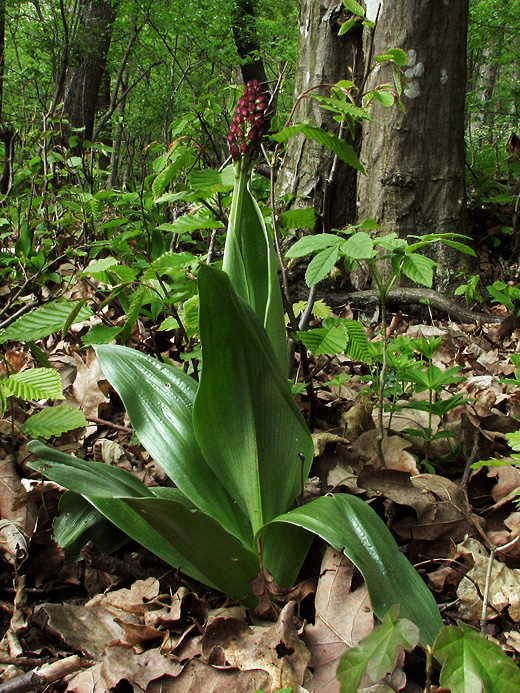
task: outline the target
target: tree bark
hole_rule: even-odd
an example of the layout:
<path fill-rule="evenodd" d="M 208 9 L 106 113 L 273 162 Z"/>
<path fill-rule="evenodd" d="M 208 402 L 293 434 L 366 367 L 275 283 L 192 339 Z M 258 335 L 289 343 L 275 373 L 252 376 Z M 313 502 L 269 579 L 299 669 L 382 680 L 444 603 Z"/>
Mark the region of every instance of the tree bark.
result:
<path fill-rule="evenodd" d="M 466 64 L 466 42 L 468 15 L 468 0 L 453 3 L 418 0 L 386 0 L 382 5 L 375 38 L 374 55 L 384 54 L 391 47 L 400 47 L 409 54 L 405 73 L 408 83 L 402 95 L 406 113 L 396 108 L 385 108 L 375 101 L 372 114 L 374 122 L 364 124 L 361 159 L 368 174 L 358 178 L 359 220 L 372 216 L 380 225 L 382 235 L 393 231 L 405 239 L 410 234 L 455 232 L 467 233 L 465 194 L 464 158 L 464 115 Z M 452 250 L 443 245 L 434 252 L 438 263 L 436 285 L 445 288 L 457 264 Z M 367 88 L 392 80 L 390 68 L 373 71 Z"/>
<path fill-rule="evenodd" d="M 80 136 L 80 141 L 92 139 L 95 117 L 102 80 L 111 40 L 113 23 L 116 16 L 116 4 L 111 0 L 88 0 L 83 13 L 80 29 L 70 51 L 69 63 L 66 67 L 63 82 L 59 85 L 60 97 L 64 105 L 64 113 L 71 127 L 64 129 L 64 134 L 69 136 L 72 129 L 84 129 Z"/>
<path fill-rule="evenodd" d="M 334 84 L 341 80 L 353 78 L 357 81 L 363 72 L 363 58 L 361 34 L 353 30 L 342 36 L 338 36 L 340 25 L 349 16 L 342 6 L 341 0 L 302 0 L 299 20 L 300 32 L 295 90 L 296 97 L 321 84 L 328 85 Z M 294 196 L 305 196 L 309 199 L 295 201 L 295 206 L 309 206 L 309 200 L 314 207 L 321 224 L 318 230 L 341 227 L 355 218 L 356 188 L 356 171 L 340 161 L 334 183 L 327 186 L 333 160 L 333 153 L 300 134 L 289 140 L 282 167 L 277 180 L 276 193 L 280 196 L 288 193 Z M 294 113 L 293 123 L 308 122 L 336 135 L 340 134 L 339 127 L 331 112 L 321 108 L 313 98 L 302 98 Z M 328 94 L 328 86 L 313 92 L 323 96 Z"/>

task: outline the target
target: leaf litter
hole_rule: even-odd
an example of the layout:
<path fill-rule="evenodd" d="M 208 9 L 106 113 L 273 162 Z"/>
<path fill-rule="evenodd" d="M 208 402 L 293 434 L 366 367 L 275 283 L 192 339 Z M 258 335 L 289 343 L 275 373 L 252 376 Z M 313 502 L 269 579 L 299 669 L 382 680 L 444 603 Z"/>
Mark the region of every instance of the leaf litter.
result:
<path fill-rule="evenodd" d="M 48 691 L 94 692 L 120 689 L 155 692 L 201 691 L 272 692 L 289 685 L 296 692 L 333 693 L 341 688 L 335 672 L 345 651 L 353 651 L 372 631 L 375 621 L 363 581 L 348 559 L 327 547 L 314 548 L 301 578 L 317 578 L 317 584 L 287 594 L 260 578 L 267 590 L 262 599 L 279 604 L 268 620 L 181 576 L 137 545 L 123 546 L 111 557 L 85 551 L 81 560 L 70 564 L 52 538 L 52 524 L 61 490 L 53 484 L 37 479 L 25 466 L 28 455 L 22 436 L 14 440 L 16 458 L 5 443 L 1 443 L 0 544 L 4 590 L 0 604 L 3 624 L 0 657 L 3 679 L 14 681 L 31 667 L 75 654 L 80 656 L 80 668 L 49 686 Z M 461 365 L 464 381 L 451 390 L 471 399 L 444 418 L 459 444 L 458 453 L 449 457 L 450 446 L 445 439 L 430 447 L 430 474 L 421 463 L 425 445 L 404 431 L 426 425 L 425 411 L 404 409 L 385 420 L 392 426 L 384 443 L 386 468 L 381 468 L 376 449 L 377 410 L 355 375 L 358 365 L 341 356 L 315 363 L 327 363 L 319 379 L 319 425 L 313 435 L 316 459 L 303 497 L 310 498 L 335 489 L 360 495 L 376 507 L 435 594 L 447 624 L 461 620 L 493 637 L 509 655 L 519 654 L 520 588 L 520 515 L 513 501 L 520 486 L 520 467 L 514 464 L 469 470 L 469 464 L 497 456 L 507 460 L 510 451 L 505 433 L 518 429 L 519 390 L 499 381 L 515 372 L 504 349 L 518 350 L 517 332 L 501 344 L 496 326 L 480 328 L 439 323 L 433 326 L 404 324 L 402 329 L 414 337 L 440 336 L 442 340 L 432 362 L 441 369 Z M 90 418 L 89 427 L 62 434 L 58 447 L 129 469 L 150 485 L 164 481 L 154 462 L 129 435 L 123 410 L 108 389 L 92 350 L 80 351 L 71 335 L 68 342 L 46 341 L 48 357 L 61 373 L 69 404 L 81 407 Z M 420 690 L 401 647 L 390 670 L 375 681 L 366 672 L 361 674 L 360 690 Z M 353 377 L 344 384 L 327 386 L 327 378 L 340 372 Z M 428 421 L 434 434 L 441 429 L 439 416 Z M 14 410 L 15 424 L 23 423 L 26 413 Z M 21 369 L 31 355 L 17 354 Z M 11 431 L 3 420 L 2 441 Z M 484 594 L 488 612 L 483 620 Z M 299 399 L 305 411 L 305 397 Z"/>

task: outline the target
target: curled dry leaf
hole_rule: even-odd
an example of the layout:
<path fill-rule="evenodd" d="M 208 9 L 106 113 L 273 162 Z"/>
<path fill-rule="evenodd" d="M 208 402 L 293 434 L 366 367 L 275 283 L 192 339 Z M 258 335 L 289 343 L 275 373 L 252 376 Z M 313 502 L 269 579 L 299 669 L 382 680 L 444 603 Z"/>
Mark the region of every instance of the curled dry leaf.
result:
<path fill-rule="evenodd" d="M 365 584 L 353 588 L 354 564 L 344 555 L 327 546 L 322 561 L 315 603 L 316 614 L 314 624 L 305 625 L 303 638 L 311 654 L 309 665 L 313 671 L 312 690 L 316 693 L 340 693 L 340 684 L 336 677 L 336 671 L 339 659 L 347 647 L 354 647 L 373 630 L 374 620 Z"/>
<path fill-rule="evenodd" d="M 461 618 L 472 620 L 480 620 L 482 612 L 482 596 L 485 591 L 486 576 L 489 563 L 489 554 L 485 547 L 476 540 L 469 538 L 457 546 L 458 555 L 471 561 L 473 566 L 461 581 L 457 590 L 457 594 L 460 600 L 459 614 Z M 491 577 L 489 593 L 489 602 L 488 619 L 497 618 L 506 607 L 510 617 L 516 622 L 520 621 L 520 570 L 510 568 L 495 557 L 491 570 Z"/>

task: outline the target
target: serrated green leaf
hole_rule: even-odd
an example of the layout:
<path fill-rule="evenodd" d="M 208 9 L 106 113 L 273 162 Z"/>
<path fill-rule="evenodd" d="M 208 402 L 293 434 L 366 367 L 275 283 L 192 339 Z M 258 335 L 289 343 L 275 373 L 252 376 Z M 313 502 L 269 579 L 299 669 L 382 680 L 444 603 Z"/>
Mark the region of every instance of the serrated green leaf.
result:
<path fill-rule="evenodd" d="M 391 60 L 397 65 L 403 67 L 407 65 L 408 61 L 408 57 L 405 51 L 399 48 L 395 48 L 387 51 L 384 55 L 377 56 L 373 59 L 377 62 L 381 62 L 387 60 Z"/>
<path fill-rule="evenodd" d="M 8 395 L 14 396 L 24 400 L 63 399 L 63 395 L 61 379 L 57 371 L 51 368 L 37 368 L 24 371 L 11 375 L 3 381 L 4 392 Z"/>
<path fill-rule="evenodd" d="M 343 0 L 343 3 L 346 8 L 355 14 L 361 17 L 365 17 L 365 13 L 363 9 L 360 4 L 355 1 L 357 0 Z"/>
<path fill-rule="evenodd" d="M 301 228 L 306 227 L 313 228 L 315 223 L 315 215 L 313 207 L 307 207 L 309 208 L 288 210 L 282 213 L 278 220 L 279 227 L 290 229 L 291 228 Z"/>
<path fill-rule="evenodd" d="M 85 346 L 91 346 L 97 344 L 108 344 L 115 340 L 122 331 L 123 328 L 118 326 L 110 326 L 102 324 L 96 324 L 98 325 L 93 325 L 86 335 L 82 336 L 82 341 Z"/>
<path fill-rule="evenodd" d="M 305 278 L 306 284 L 310 287 L 316 284 L 323 279 L 333 268 L 339 256 L 339 248 L 337 244 L 336 246 L 327 248 L 318 253 L 311 261 L 308 266 L 306 271 Z"/>
<path fill-rule="evenodd" d="M 129 305 L 126 311 L 126 320 L 120 336 L 123 343 L 124 343 L 128 340 L 130 333 L 136 322 L 142 307 L 148 294 L 147 286 L 142 285 L 132 294 Z"/>
<path fill-rule="evenodd" d="M 146 281 L 157 278 L 157 276 L 169 275 L 175 278 L 181 272 L 198 262 L 197 257 L 186 251 L 178 253 L 172 251 L 168 251 L 159 256 L 143 274 L 141 280 Z"/>
<path fill-rule="evenodd" d="M 315 301 L 313 305 L 312 313 L 315 317 L 319 319 L 323 319 L 329 317 L 332 312 L 332 308 L 328 305 L 321 299 Z"/>
<path fill-rule="evenodd" d="M 154 198 L 158 198 L 164 191 L 169 184 L 173 179 L 180 169 L 184 166 L 190 165 L 194 158 L 192 153 L 188 150 L 183 150 L 172 163 L 155 178 L 152 184 L 152 191 Z"/>
<path fill-rule="evenodd" d="M 323 108 L 352 117 L 357 120 L 373 120 L 367 112 L 366 110 L 342 99 L 330 97 L 314 96 L 313 97 L 321 106 Z"/>
<path fill-rule="evenodd" d="M 220 221 L 210 216 L 201 212 L 193 212 L 181 216 L 173 222 L 160 224 L 157 228 L 163 230 L 175 233 L 190 233 L 196 230 L 205 229 L 216 229 L 223 228 L 224 224 Z"/>
<path fill-rule="evenodd" d="M 42 306 L 23 316 L 0 332 L 0 344 L 8 340 L 25 342 L 38 340 L 62 330 L 69 317 L 76 307 L 78 302 L 73 301 L 66 303 L 61 303 L 53 302 Z M 92 312 L 88 307 L 83 307 L 77 317 L 76 323 L 82 322 L 88 319 L 92 316 Z"/>
<path fill-rule="evenodd" d="M 350 258 L 355 260 L 370 259 L 374 256 L 374 241 L 368 234 L 363 231 L 358 231 L 349 237 L 341 246 L 341 252 Z"/>
<path fill-rule="evenodd" d="M 203 191 L 212 194 L 219 192 L 228 192 L 232 190 L 234 186 L 234 168 L 231 164 L 221 172 L 216 171 L 212 169 L 196 170 L 190 173 L 189 178 L 189 182 L 195 191 Z"/>
<path fill-rule="evenodd" d="M 313 254 L 331 246 L 338 246 L 343 243 L 343 239 L 337 235 L 326 233 L 320 233 L 322 234 L 305 235 L 294 244 L 286 253 L 286 257 L 293 258 L 302 257 Z"/>
<path fill-rule="evenodd" d="M 433 282 L 433 268 L 438 264 L 431 259 L 425 256 L 417 254 L 407 254 L 404 258 L 402 268 L 403 273 L 410 279 L 415 282 L 424 286 L 431 287 Z"/>
<path fill-rule="evenodd" d="M 345 352 L 352 359 L 366 363 L 371 363 L 371 353 L 369 348 L 369 344 L 363 324 L 359 321 L 346 319 L 343 323 L 348 333 L 348 340 Z"/>
<path fill-rule="evenodd" d="M 497 693 L 520 690 L 520 670 L 516 665 L 502 650 L 499 646 L 459 621 L 459 627 L 447 626 L 442 628 L 436 640 L 433 653 L 436 658 L 444 663 L 440 676 L 440 684 L 445 688 L 466 693 Z"/>
<path fill-rule="evenodd" d="M 475 251 L 466 244 L 450 240 L 444 239 L 441 241 L 446 245 L 455 249 L 463 253 L 471 256 L 476 257 Z"/>
<path fill-rule="evenodd" d="M 308 138 L 317 142 L 337 155 L 340 159 L 363 173 L 366 173 L 353 148 L 343 140 L 330 133 L 326 132 L 320 128 L 304 123 L 295 125 L 286 127 L 279 133 L 270 136 L 274 141 L 282 143 L 297 133 L 302 133 Z"/>
<path fill-rule="evenodd" d="M 34 438 L 40 437 L 47 439 L 53 436 L 58 436 L 67 431 L 86 426 L 87 422 L 85 416 L 82 411 L 72 406 L 64 405 L 52 407 L 44 409 L 28 418 L 22 426 L 22 431 L 27 435 Z"/>
<path fill-rule="evenodd" d="M 407 619 L 398 619 L 399 605 L 395 604 L 390 608 L 379 625 L 362 641 L 356 647 L 350 648 L 341 656 L 337 670 L 337 677 L 341 684 L 341 693 L 357 693 L 359 686 L 365 672 L 374 684 L 378 682 L 395 668 L 400 649 L 411 650 L 419 643 L 419 631 L 416 625 Z"/>
<path fill-rule="evenodd" d="M 317 328 L 302 332 L 296 332 L 296 338 L 300 340 L 313 355 L 330 354 L 337 354 L 343 352 L 347 346 L 348 337 L 346 328 L 341 325 L 325 328 Z"/>
<path fill-rule="evenodd" d="M 381 103 L 384 107 L 390 107 L 394 105 L 394 95 L 387 91 L 378 91 L 376 90 L 372 92 L 375 99 Z"/>

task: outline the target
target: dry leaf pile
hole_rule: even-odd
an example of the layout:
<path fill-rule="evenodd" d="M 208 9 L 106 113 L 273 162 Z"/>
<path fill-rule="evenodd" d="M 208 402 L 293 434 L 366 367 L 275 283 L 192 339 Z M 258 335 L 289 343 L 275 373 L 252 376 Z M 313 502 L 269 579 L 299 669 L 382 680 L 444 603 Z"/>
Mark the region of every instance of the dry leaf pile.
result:
<path fill-rule="evenodd" d="M 185 578 L 132 542 L 109 557 L 88 544 L 80 561 L 70 563 L 52 538 L 52 523 L 62 489 L 29 473 L 24 437 L 14 437 L 11 419 L 0 421 L 0 490 L 1 614 L 0 668 L 2 680 L 14 686 L 31 672 L 41 675 L 34 689 L 78 693 L 113 691 L 181 692 L 186 691 L 272 692 L 289 685 L 294 692 L 335 693 L 340 690 L 335 674 L 339 656 L 372 632 L 374 618 L 364 583 L 348 559 L 326 547 L 315 545 L 304 568 L 301 585 L 288 594 L 269 583 L 269 576 L 263 574 L 254 588 L 260 607 L 252 612 Z M 519 350 L 518 334 L 499 338 L 498 328 L 442 323 L 431 326 L 401 323 L 400 331 L 414 337 L 442 336 L 433 363 L 443 369 L 459 364 L 465 380 L 454 389 L 471 400 L 448 413 L 446 426 L 455 433 L 453 451 L 449 439 L 436 441 L 429 450 L 431 470 L 419 465 L 425 453 L 420 441 L 403 432 L 425 424 L 425 412 L 408 409 L 395 414 L 383 448 L 386 466 L 382 469 L 377 455 L 374 401 L 358 377 L 361 366 L 344 357 L 318 357 L 314 365 L 319 388 L 318 427 L 313 434 L 316 458 L 303 498 L 307 500 L 332 490 L 358 494 L 372 504 L 385 519 L 408 558 L 415 564 L 436 596 L 447 624 L 461 619 L 495 638 L 513 658 L 520 654 L 520 513 L 513 501 L 520 486 L 520 467 L 513 464 L 470 469 L 472 462 L 510 455 L 506 433 L 520 428 L 520 391 L 498 381 L 515 370 L 507 354 Z M 133 439 L 118 398 L 109 390 L 92 350 L 80 350 L 76 343 L 50 340 L 43 345 L 51 363 L 60 373 L 70 401 L 84 410 L 90 426 L 63 435 L 55 444 L 65 450 L 132 470 L 148 485 L 164 483 L 164 475 Z M 420 652 L 411 663 L 400 658 L 393 673 L 375 687 L 367 680 L 365 691 L 421 691 L 424 683 Z M 6 357 L 19 371 L 32 359 L 28 351 L 10 351 Z M 326 384 L 339 372 L 350 376 L 341 386 Z M 11 412 L 15 426 L 28 414 L 15 406 Z M 45 666 L 64 661 L 64 669 L 49 675 Z M 442 423 L 434 417 L 435 430 Z"/>

